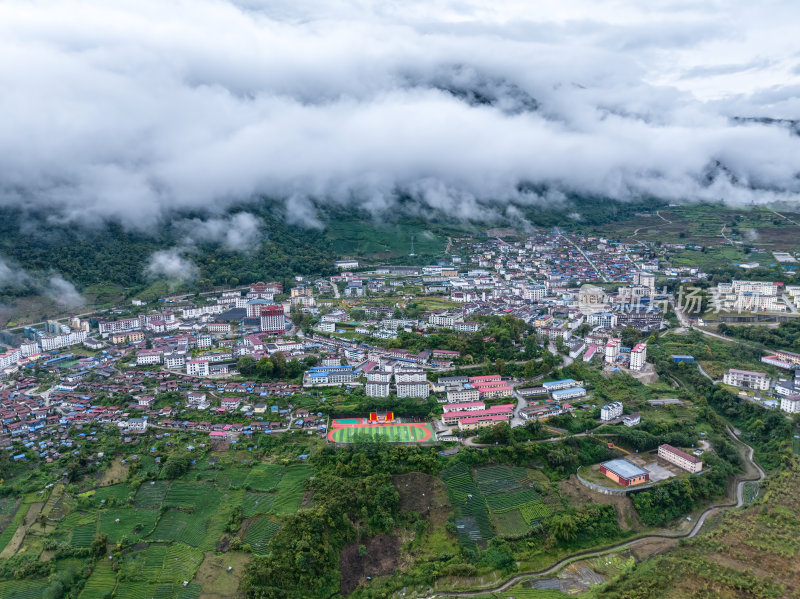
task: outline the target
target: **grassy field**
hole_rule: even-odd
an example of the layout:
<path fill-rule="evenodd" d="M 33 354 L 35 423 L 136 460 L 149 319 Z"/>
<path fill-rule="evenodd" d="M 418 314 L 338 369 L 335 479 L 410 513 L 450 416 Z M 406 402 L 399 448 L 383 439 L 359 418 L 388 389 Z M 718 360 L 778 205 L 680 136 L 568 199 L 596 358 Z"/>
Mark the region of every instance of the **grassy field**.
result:
<path fill-rule="evenodd" d="M 396 443 L 407 443 L 422 442 L 435 439 L 431 426 L 422 422 L 397 425 L 382 425 L 348 426 L 332 430 L 328 436 L 329 440 L 339 443 L 352 443 L 356 439 L 360 440 L 365 439 L 375 441 L 379 440 Z"/>

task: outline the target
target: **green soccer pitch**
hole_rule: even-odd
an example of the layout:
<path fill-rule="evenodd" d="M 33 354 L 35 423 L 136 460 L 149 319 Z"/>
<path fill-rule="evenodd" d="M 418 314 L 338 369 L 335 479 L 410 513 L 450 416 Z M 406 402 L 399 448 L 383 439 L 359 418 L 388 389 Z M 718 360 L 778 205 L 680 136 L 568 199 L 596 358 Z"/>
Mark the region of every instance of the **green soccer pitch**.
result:
<path fill-rule="evenodd" d="M 347 425 L 335 428 L 328 433 L 328 440 L 337 443 L 353 443 L 354 437 L 371 439 L 394 443 L 419 443 L 429 441 L 435 438 L 431 426 L 425 423 L 392 423 L 394 424 L 356 425 Z"/>

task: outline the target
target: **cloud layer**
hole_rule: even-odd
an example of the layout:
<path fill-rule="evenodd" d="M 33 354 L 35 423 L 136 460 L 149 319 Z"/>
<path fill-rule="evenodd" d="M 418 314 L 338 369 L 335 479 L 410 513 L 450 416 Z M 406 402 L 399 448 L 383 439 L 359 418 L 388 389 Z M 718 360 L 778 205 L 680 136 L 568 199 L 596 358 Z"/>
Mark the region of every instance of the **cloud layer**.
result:
<path fill-rule="evenodd" d="M 195 0 L 43 1 L 9 0 L 0 7 L 0 190 L 0 203 L 46 208 L 70 222 L 112 218 L 145 230 L 176 209 L 215 214 L 262 194 L 285 199 L 289 221 L 317 224 L 314 206 L 322 203 L 357 204 L 380 214 L 392 210 L 399 194 L 455 216 L 474 217 L 575 192 L 618 198 L 657 196 L 672 200 L 713 199 L 739 203 L 798 200 L 800 139 L 788 126 L 732 118 L 791 119 L 800 115 L 800 59 L 793 41 L 800 38 L 800 23 L 792 0 L 689 3 L 678 0 L 633 4 L 619 0 L 570 0 L 550 3 L 411 0 L 400 4 L 350 0 Z M 235 250 L 258 238 L 258 223 L 245 223 L 238 236 L 228 237 L 221 221 L 208 220 L 196 229 Z M 166 273 L 166 260 L 153 267 Z"/>

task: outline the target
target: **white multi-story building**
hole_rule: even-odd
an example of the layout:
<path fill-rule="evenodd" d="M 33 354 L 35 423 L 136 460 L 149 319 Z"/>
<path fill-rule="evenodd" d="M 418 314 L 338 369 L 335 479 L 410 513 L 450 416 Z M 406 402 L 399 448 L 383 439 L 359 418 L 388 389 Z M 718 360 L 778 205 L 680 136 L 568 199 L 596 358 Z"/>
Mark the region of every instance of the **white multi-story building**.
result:
<path fill-rule="evenodd" d="M 221 304 L 215 304 L 198 307 L 184 308 L 181 313 L 183 319 L 193 319 L 200 318 L 207 315 L 220 314 L 225 311 L 225 307 Z"/>
<path fill-rule="evenodd" d="M 21 353 L 23 357 L 27 357 L 41 353 L 41 348 L 38 342 L 34 341 L 26 340 L 21 343 L 19 348 Z"/>
<path fill-rule="evenodd" d="M 770 378 L 765 373 L 734 369 L 730 369 L 723 375 L 723 382 L 726 384 L 739 387 L 767 391 L 770 387 Z"/>
<path fill-rule="evenodd" d="M 158 350 L 148 350 L 144 349 L 137 352 L 137 365 L 149 365 L 160 364 L 162 359 L 162 353 Z"/>
<path fill-rule="evenodd" d="M 479 323 L 471 321 L 460 322 L 456 321 L 453 326 L 453 329 L 458 332 L 466 332 L 468 333 L 473 332 L 477 332 L 479 328 Z"/>
<path fill-rule="evenodd" d="M 620 354 L 621 343 L 621 339 L 617 338 L 610 338 L 606 344 L 605 349 L 605 362 L 609 364 L 613 364 L 617 362 L 619 358 Z"/>
<path fill-rule="evenodd" d="M 165 366 L 169 369 L 176 369 L 181 368 L 185 365 L 186 357 L 185 359 L 186 354 L 182 352 L 172 352 L 164 355 L 164 362 Z"/>
<path fill-rule="evenodd" d="M 658 457 L 678 466 L 683 469 L 693 473 L 697 473 L 702 471 L 702 460 L 672 446 L 667 444 L 663 444 L 658 447 Z"/>
<path fill-rule="evenodd" d="M 621 402 L 612 402 L 612 403 L 602 406 L 601 411 L 601 417 L 600 415 L 602 421 L 609 421 L 622 416 L 623 410 L 623 406 Z"/>
<path fill-rule="evenodd" d="M 547 288 L 543 285 L 533 285 L 535 286 L 526 287 L 522 292 L 522 296 L 524 300 L 535 301 L 541 300 L 545 297 L 547 293 Z"/>
<path fill-rule="evenodd" d="M 800 394 L 792 394 L 781 398 L 780 409 L 785 412 L 792 414 L 796 413 L 800 413 Z"/>
<path fill-rule="evenodd" d="M 143 433 L 146 432 L 148 422 L 146 419 L 138 418 L 132 418 L 125 421 L 121 421 L 119 425 L 124 426 L 127 432 Z"/>
<path fill-rule="evenodd" d="M 0 369 L 5 369 L 15 365 L 19 362 L 22 357 L 22 352 L 18 349 L 12 349 L 0 354 Z"/>
<path fill-rule="evenodd" d="M 456 322 L 461 319 L 451 314 L 444 313 L 446 314 L 431 314 L 429 317 L 428 322 L 433 325 L 445 328 L 453 328 Z"/>
<path fill-rule="evenodd" d="M 142 329 L 142 324 L 139 318 L 130 318 L 113 321 L 102 321 L 98 323 L 99 331 L 100 335 L 104 337 L 114 333 L 129 332 Z"/>
<path fill-rule="evenodd" d="M 390 383 L 391 381 L 392 373 L 389 371 L 373 370 L 367 373 L 367 382 L 386 383 Z"/>
<path fill-rule="evenodd" d="M 617 321 L 618 319 L 616 314 L 612 312 L 599 312 L 588 315 L 588 321 L 591 326 L 598 326 L 604 328 L 613 328 L 617 326 Z"/>
<path fill-rule="evenodd" d="M 395 375 L 395 383 L 418 382 L 425 382 L 427 381 L 425 373 L 423 370 L 407 370 L 405 371 L 396 371 L 394 377 Z"/>
<path fill-rule="evenodd" d="M 282 305 L 271 305 L 260 308 L 260 328 L 264 332 L 276 335 L 285 333 L 285 312 Z"/>
<path fill-rule="evenodd" d="M 427 398 L 430 392 L 430 388 L 427 382 L 405 382 L 405 383 L 396 383 L 397 395 L 398 398 Z"/>
<path fill-rule="evenodd" d="M 87 335 L 86 331 L 82 330 L 77 330 L 57 335 L 53 335 L 40 338 L 39 342 L 43 351 L 51 351 L 60 348 L 80 344 L 86 339 Z"/>
<path fill-rule="evenodd" d="M 388 397 L 390 392 L 390 382 L 368 381 L 365 387 L 365 392 L 368 397 Z"/>
<path fill-rule="evenodd" d="M 632 349 L 630 359 L 630 369 L 636 371 L 641 371 L 644 367 L 646 362 L 647 348 L 646 342 L 644 343 L 639 343 Z"/>
<path fill-rule="evenodd" d="M 469 388 L 462 386 L 453 386 L 446 389 L 447 402 L 452 404 L 457 403 L 474 402 L 480 400 L 480 390 L 473 388 Z"/>
<path fill-rule="evenodd" d="M 185 363 L 187 375 L 194 376 L 208 376 L 210 371 L 209 366 L 209 361 L 206 359 L 198 359 L 194 360 L 186 360 Z"/>

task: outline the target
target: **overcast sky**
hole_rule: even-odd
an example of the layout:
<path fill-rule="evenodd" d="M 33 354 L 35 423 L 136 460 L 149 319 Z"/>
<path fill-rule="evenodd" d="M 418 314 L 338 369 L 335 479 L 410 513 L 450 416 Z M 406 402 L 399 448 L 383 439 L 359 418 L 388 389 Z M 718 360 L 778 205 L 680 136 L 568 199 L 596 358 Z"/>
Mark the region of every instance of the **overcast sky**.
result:
<path fill-rule="evenodd" d="M 148 227 L 177 208 L 200 208 L 219 213 L 233 203 L 265 193 L 286 200 L 291 220 L 314 224 L 316 203 L 360 204 L 378 213 L 390 209 L 400 191 L 450 214 L 476 217 L 490 211 L 514 216 L 514 206 L 543 200 L 538 194 L 520 191 L 520 183 L 532 183 L 551 202 L 567 191 L 626 198 L 654 195 L 672 200 L 721 199 L 734 203 L 797 200 L 800 189 L 800 139 L 784 126 L 734 123 L 730 117 L 799 118 L 800 110 L 800 7 L 795 1 L 689 0 L 635 2 L 607 0 L 499 1 L 220 0 L 4 1 L 0 10 L 0 203 L 48 207 L 56 218 L 86 222 L 113 217 L 132 227 Z M 230 245 L 238 244 L 212 223 L 208 231 Z"/>

